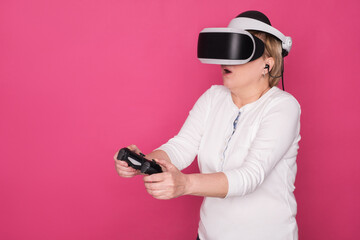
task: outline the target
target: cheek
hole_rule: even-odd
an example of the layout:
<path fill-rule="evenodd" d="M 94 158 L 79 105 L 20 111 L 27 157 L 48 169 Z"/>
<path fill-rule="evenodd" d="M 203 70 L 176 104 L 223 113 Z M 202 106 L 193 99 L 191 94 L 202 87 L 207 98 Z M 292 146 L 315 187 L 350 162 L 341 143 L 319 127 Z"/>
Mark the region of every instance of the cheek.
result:
<path fill-rule="evenodd" d="M 243 68 L 239 68 L 237 72 L 236 70 L 236 76 L 244 80 L 253 80 L 257 79 L 262 76 L 263 71 L 262 67 L 258 64 L 252 63 L 253 62 L 246 64 L 245 64 Z"/>
<path fill-rule="evenodd" d="M 251 81 L 253 78 L 252 76 L 254 72 L 252 70 L 248 69 L 244 70 L 246 69 L 242 69 L 237 71 L 236 71 L 234 75 L 234 78 L 239 82 L 243 82 L 243 83 Z"/>
<path fill-rule="evenodd" d="M 235 71 L 237 72 L 233 72 L 231 75 L 227 76 L 223 76 L 224 84 L 225 87 L 231 88 L 238 87 L 249 84 L 251 81 L 251 79 L 248 72 L 244 71 Z"/>
<path fill-rule="evenodd" d="M 259 73 L 258 71 L 254 70 L 247 69 L 246 71 L 239 71 L 233 72 L 233 74 L 232 75 L 228 77 L 224 76 L 223 79 L 224 81 L 224 85 L 230 88 L 237 87 L 239 87 L 249 85 L 255 82 L 261 78 L 261 76 L 262 72 Z"/>

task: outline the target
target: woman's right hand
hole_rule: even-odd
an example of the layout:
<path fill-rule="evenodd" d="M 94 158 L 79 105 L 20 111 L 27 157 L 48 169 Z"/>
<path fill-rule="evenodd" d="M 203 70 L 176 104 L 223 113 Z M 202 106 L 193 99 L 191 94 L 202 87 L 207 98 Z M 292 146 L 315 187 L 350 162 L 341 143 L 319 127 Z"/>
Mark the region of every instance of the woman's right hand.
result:
<path fill-rule="evenodd" d="M 116 170 L 119 176 L 127 178 L 130 178 L 141 174 L 140 170 L 136 170 L 131 167 L 128 166 L 127 162 L 119 160 L 117 160 L 117 156 L 119 152 L 119 150 L 114 156 Z M 138 154 L 141 152 L 136 145 L 131 145 L 127 147 L 127 148 L 131 150 Z"/>

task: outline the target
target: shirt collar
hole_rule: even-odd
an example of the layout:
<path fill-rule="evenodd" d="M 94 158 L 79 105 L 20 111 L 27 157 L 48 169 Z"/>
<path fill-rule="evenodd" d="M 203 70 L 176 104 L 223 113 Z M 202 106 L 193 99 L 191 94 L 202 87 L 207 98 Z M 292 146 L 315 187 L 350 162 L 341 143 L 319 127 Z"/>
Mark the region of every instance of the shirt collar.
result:
<path fill-rule="evenodd" d="M 271 88 L 264 94 L 258 99 L 257 100 L 252 102 L 245 105 L 240 108 L 238 108 L 235 104 L 232 99 L 230 90 L 228 90 L 228 98 L 232 106 L 232 109 L 237 112 L 241 112 L 249 110 L 253 108 L 257 105 L 266 100 L 270 96 L 272 92 L 276 91 L 277 87 L 275 86 Z"/>

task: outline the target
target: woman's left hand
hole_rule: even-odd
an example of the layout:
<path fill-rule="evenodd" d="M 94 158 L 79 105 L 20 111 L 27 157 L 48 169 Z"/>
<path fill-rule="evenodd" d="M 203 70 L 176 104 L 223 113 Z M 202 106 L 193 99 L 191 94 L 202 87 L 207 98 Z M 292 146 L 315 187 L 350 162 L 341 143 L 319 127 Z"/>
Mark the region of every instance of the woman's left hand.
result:
<path fill-rule="evenodd" d="M 163 173 L 159 173 L 146 176 L 143 179 L 145 183 L 145 187 L 148 193 L 157 199 L 170 199 L 178 197 L 187 194 L 187 190 L 189 182 L 187 175 L 182 173 L 171 163 L 165 160 L 154 160 L 162 167 Z"/>

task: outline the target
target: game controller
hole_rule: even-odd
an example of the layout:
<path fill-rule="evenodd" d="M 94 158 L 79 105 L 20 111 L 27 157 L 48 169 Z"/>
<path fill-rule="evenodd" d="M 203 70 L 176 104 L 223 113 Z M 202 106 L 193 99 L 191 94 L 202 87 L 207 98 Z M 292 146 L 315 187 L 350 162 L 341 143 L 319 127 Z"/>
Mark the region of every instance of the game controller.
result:
<path fill-rule="evenodd" d="M 146 159 L 144 154 L 141 153 L 139 154 L 136 153 L 127 148 L 121 148 L 117 156 L 117 159 L 120 160 L 127 162 L 129 166 L 133 168 L 141 171 L 141 173 L 149 174 L 149 175 L 157 173 L 161 173 L 162 171 L 161 167 L 154 161 L 156 160 L 150 160 Z"/>

